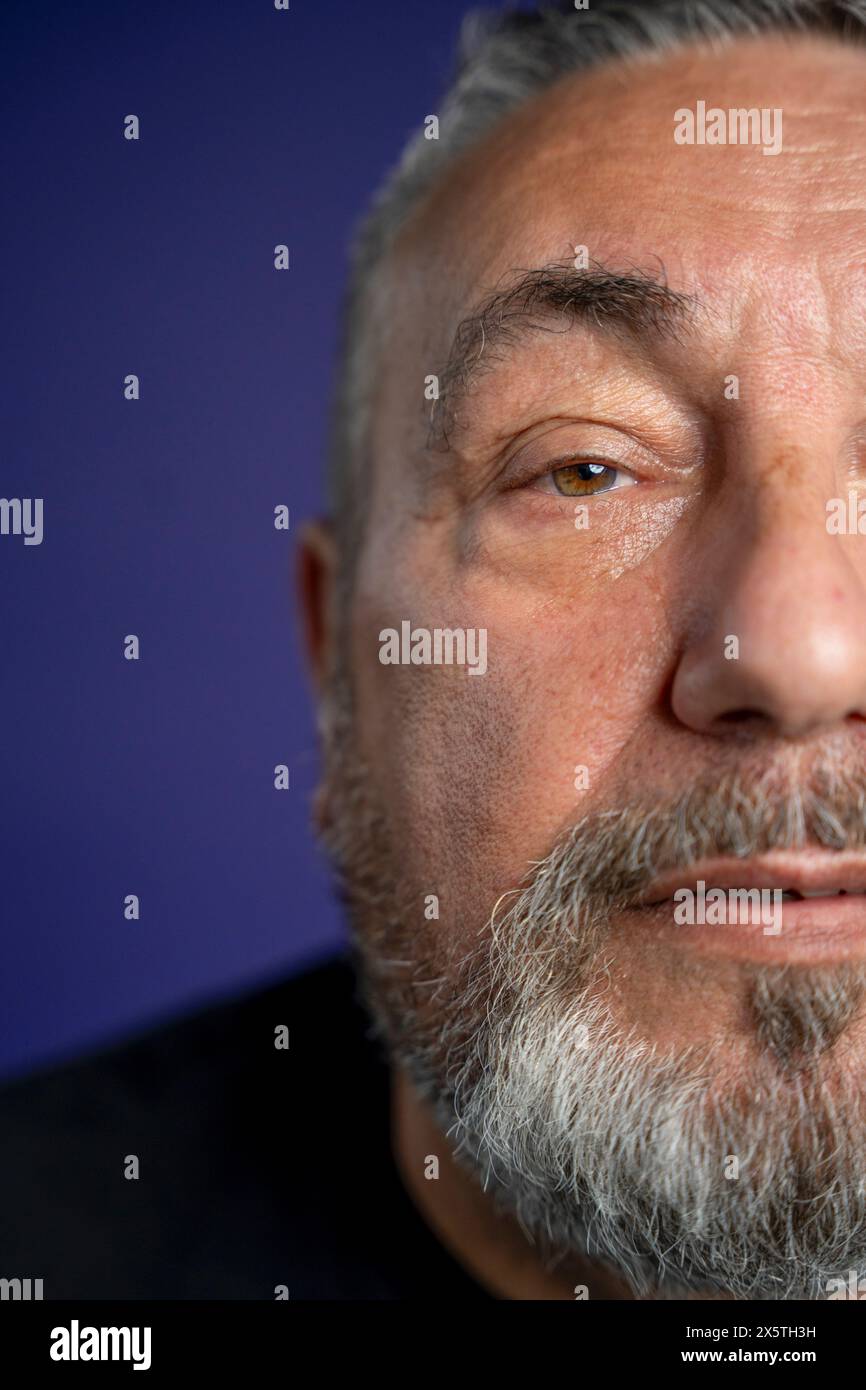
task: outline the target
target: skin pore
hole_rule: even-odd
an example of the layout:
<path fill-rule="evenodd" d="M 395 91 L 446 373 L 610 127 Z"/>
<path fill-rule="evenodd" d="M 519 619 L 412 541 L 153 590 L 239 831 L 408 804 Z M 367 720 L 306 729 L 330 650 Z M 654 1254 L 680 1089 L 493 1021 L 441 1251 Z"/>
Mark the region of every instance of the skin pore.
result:
<path fill-rule="evenodd" d="M 454 165 L 403 228 L 389 266 L 363 545 L 345 609 L 329 528 L 310 528 L 302 557 L 303 602 L 327 745 L 337 688 L 351 683 L 351 748 L 359 763 L 351 797 L 331 757 L 318 801 L 320 822 L 346 839 L 359 804 L 377 825 L 368 886 L 354 895 L 353 928 L 366 954 L 368 980 L 399 1054 L 403 1003 L 415 1034 L 429 1038 L 466 981 L 460 962 L 483 943 L 492 912 L 583 816 L 672 802 L 695 784 L 776 777 L 790 792 L 827 765 L 863 780 L 866 700 L 866 551 L 860 536 L 827 533 L 826 501 L 863 488 L 866 471 L 866 55 L 828 42 L 771 38 L 736 41 L 715 53 L 696 48 L 566 79 L 506 120 Z M 744 1001 L 744 975 L 756 960 L 692 945 L 627 911 L 611 909 L 604 938 L 604 1004 L 618 1025 L 661 1055 L 678 1058 L 697 1045 L 713 1055 L 713 1095 L 770 1077 L 763 1045 Z M 534 1241 L 455 1158 L 434 1108 L 398 1061 L 394 1068 L 393 1150 L 406 1187 L 433 1230 L 479 1280 L 501 1298 L 572 1298 L 579 1282 L 595 1297 L 631 1297 L 626 1280 L 578 1253 L 549 1268 Z M 585 245 L 594 265 L 657 276 L 695 307 L 678 332 L 641 338 L 564 317 L 497 347 L 460 395 L 445 447 L 431 448 L 424 377 L 442 371 L 460 323 L 499 287 L 529 269 L 566 264 Z M 462 668 L 381 664 L 379 632 L 409 619 L 414 627 L 487 629 L 488 672 L 477 679 Z M 700 98 L 719 108 L 781 108 L 784 148 L 769 158 L 755 145 L 676 145 L 673 113 Z M 854 992 L 827 1057 L 862 1070 L 866 1040 Z M 605 489 L 576 494 L 562 459 L 603 460 Z M 854 948 L 807 943 L 796 963 L 840 971 Z M 809 842 L 790 872 L 821 866 L 828 851 Z M 424 1178 L 426 1156 L 439 1157 L 439 1180 Z M 586 504 L 589 526 L 575 527 L 575 504 Z M 437 895 L 439 918 L 424 917 L 427 895 Z M 864 847 L 851 841 L 851 863 L 858 872 Z M 786 940 L 763 949 L 794 959 Z"/>

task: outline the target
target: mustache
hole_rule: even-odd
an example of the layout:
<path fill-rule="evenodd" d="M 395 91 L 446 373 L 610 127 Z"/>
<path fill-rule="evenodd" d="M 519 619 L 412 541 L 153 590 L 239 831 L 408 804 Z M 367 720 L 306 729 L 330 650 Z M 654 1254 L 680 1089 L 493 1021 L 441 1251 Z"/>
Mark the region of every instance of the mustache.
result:
<path fill-rule="evenodd" d="M 824 763 L 803 779 L 773 770 L 747 777 L 742 772 L 704 777 L 681 795 L 588 814 L 562 837 L 545 859 L 531 867 L 525 885 L 500 899 L 490 919 L 489 953 L 478 950 L 469 964 L 467 995 L 478 1010 L 491 999 L 504 1018 L 540 1007 L 546 997 L 585 997 L 603 973 L 612 915 L 636 902 L 658 873 L 688 869 L 696 861 L 715 857 L 746 858 L 773 850 L 819 848 L 842 851 L 866 847 L 866 774 Z M 814 1065 L 845 1033 L 860 1012 L 866 988 L 866 965 L 807 968 L 781 964 L 742 967 L 741 978 L 755 1036 L 763 1054 L 772 1057 L 780 1071 L 790 1076 Z"/>
<path fill-rule="evenodd" d="M 697 861 L 714 857 L 749 858 L 773 850 L 818 848 L 840 852 L 866 848 L 866 768 L 848 769 L 836 761 L 815 765 L 806 777 L 774 768 L 752 776 L 739 770 L 724 774 L 704 774 L 686 790 L 673 796 L 655 796 L 651 803 L 631 803 L 619 808 L 590 812 L 562 835 L 547 858 L 531 867 L 531 877 L 542 870 L 547 901 L 559 898 L 561 908 L 568 908 L 568 899 L 578 890 L 582 898 L 610 908 L 631 904 L 658 874 L 687 868 Z"/>

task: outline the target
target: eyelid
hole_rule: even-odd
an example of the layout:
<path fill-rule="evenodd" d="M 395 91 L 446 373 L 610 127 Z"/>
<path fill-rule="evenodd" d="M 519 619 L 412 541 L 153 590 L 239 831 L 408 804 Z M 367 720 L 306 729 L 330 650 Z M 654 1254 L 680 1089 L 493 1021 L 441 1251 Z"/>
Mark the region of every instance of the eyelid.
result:
<path fill-rule="evenodd" d="M 506 489 L 527 486 L 560 468 L 581 463 L 599 463 L 642 479 L 648 472 L 651 477 L 658 471 L 659 459 L 632 436 L 617 428 L 598 425 L 594 422 L 563 422 L 530 439 L 519 449 L 512 448 L 503 467 L 503 482 Z"/>

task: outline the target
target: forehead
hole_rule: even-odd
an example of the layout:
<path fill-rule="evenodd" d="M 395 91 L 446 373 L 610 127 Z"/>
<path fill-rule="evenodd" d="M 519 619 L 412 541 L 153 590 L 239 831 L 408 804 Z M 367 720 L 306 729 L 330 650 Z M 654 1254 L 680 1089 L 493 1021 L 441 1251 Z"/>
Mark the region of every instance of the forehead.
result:
<path fill-rule="evenodd" d="M 866 229 L 866 51 L 822 40 L 766 38 L 739 40 L 715 52 L 693 48 L 570 76 L 502 121 L 484 140 L 455 162 L 405 225 L 392 257 L 391 278 L 401 310 L 392 317 L 392 345 L 404 362 L 407 353 L 429 360 L 444 348 L 464 312 L 509 273 L 573 255 L 573 247 L 586 245 L 590 258 L 650 268 L 660 260 L 672 287 L 724 298 L 761 283 L 770 295 L 782 288 L 812 314 L 828 316 L 827 285 L 839 287 L 866 268 L 863 240 Z M 700 101 L 708 107 L 781 110 L 783 140 L 781 153 L 764 155 L 759 145 L 681 145 L 674 142 L 675 112 Z"/>

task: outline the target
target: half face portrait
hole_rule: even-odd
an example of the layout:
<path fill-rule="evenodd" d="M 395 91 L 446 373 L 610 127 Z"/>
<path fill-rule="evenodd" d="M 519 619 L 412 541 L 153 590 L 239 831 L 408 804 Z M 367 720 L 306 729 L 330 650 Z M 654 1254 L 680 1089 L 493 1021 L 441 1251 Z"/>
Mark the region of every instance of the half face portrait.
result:
<path fill-rule="evenodd" d="M 390 1064 L 394 1155 L 421 1215 L 472 1275 L 501 1297 L 572 1298 L 580 1285 L 605 1298 L 825 1299 L 849 1270 L 866 1273 L 866 1031 L 866 549 L 866 258 L 866 59 L 860 6 L 790 0 L 610 5 L 602 1 L 470 20 L 448 97 L 410 141 L 356 235 L 333 414 L 329 516 L 305 534 L 301 586 L 324 764 L 314 815 L 346 904 L 361 995 Z"/>
<path fill-rule="evenodd" d="M 816 1351 L 824 1372 L 841 1335 L 826 1301 L 866 1299 L 866 0 L 233 0 L 125 7 L 6 3 L 18 94 L 10 102 L 20 207 L 10 225 L 14 351 L 7 490 L 46 495 L 0 499 L 4 626 L 6 993 L 0 1007 L 0 1300 L 65 1302 L 56 1360 L 103 1359 L 103 1337 L 130 1319 L 153 1332 L 153 1364 L 176 1364 L 163 1337 L 191 1338 L 182 1302 L 210 1305 L 215 1370 L 226 1374 L 230 1344 L 283 1371 L 310 1302 L 414 1302 L 450 1357 L 453 1309 L 499 1301 L 576 1303 L 570 1335 L 643 1360 L 667 1327 L 675 1361 L 712 1326 L 738 1359 L 807 1359 L 777 1329 L 832 1329 Z"/>

